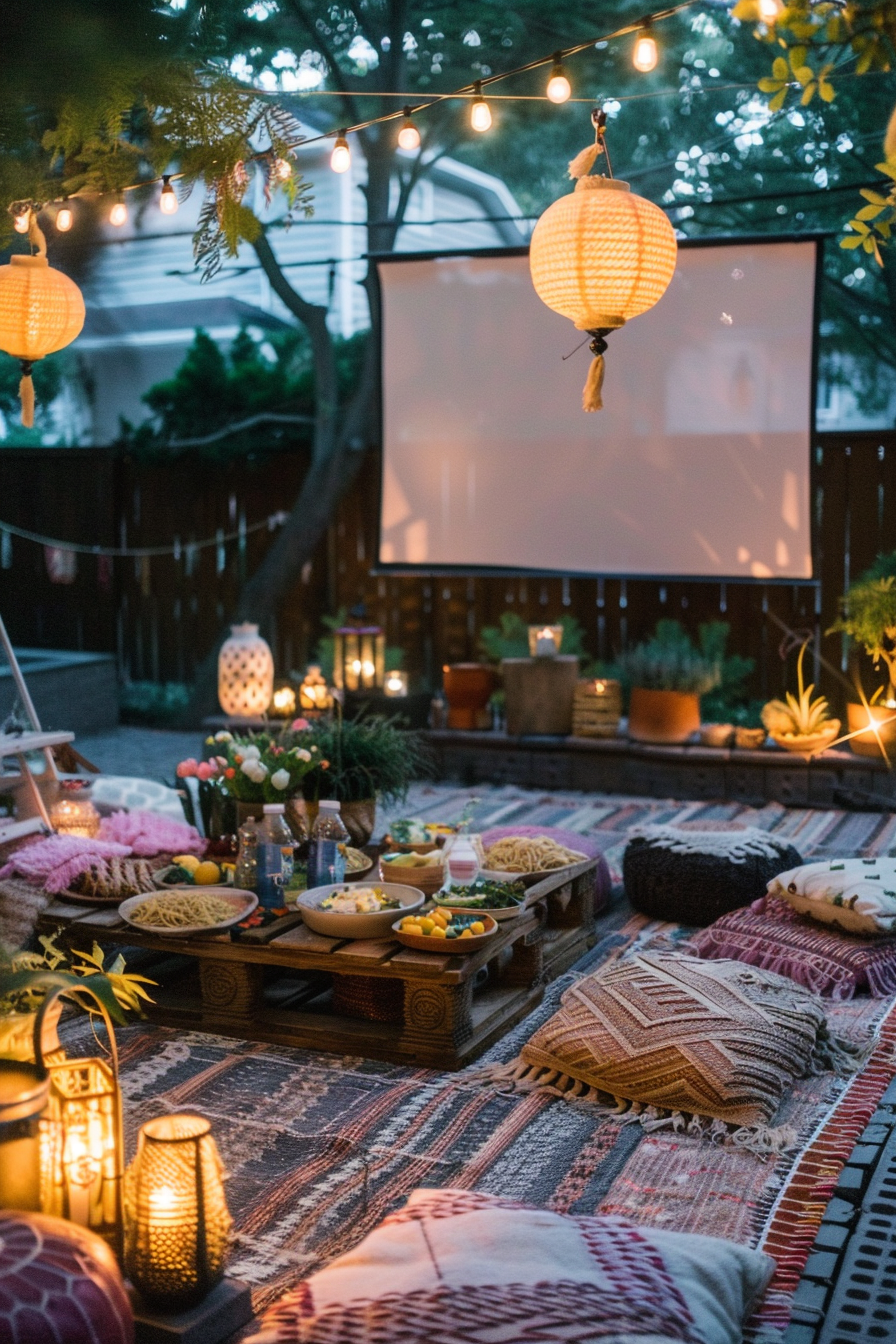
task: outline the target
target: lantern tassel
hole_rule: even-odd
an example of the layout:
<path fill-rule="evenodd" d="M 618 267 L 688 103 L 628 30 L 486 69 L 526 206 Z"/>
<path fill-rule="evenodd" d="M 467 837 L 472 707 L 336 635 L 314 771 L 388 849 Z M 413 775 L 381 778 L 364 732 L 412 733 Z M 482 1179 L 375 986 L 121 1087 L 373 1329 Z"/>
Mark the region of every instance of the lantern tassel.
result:
<path fill-rule="evenodd" d="M 598 156 L 602 150 L 602 144 L 596 140 L 595 143 L 584 149 L 571 160 L 568 167 L 569 178 L 578 179 L 590 173 Z"/>
<path fill-rule="evenodd" d="M 22 376 L 19 387 L 21 407 L 21 422 L 24 427 L 32 428 L 34 424 L 35 398 L 32 376 L 32 361 L 21 360 Z"/>
<path fill-rule="evenodd" d="M 605 367 L 604 354 L 607 348 L 605 337 L 611 329 L 595 329 L 589 333 L 592 337 L 589 348 L 594 356 L 588 374 L 583 392 L 582 408 L 586 412 L 593 412 L 603 409 L 602 395 Z"/>

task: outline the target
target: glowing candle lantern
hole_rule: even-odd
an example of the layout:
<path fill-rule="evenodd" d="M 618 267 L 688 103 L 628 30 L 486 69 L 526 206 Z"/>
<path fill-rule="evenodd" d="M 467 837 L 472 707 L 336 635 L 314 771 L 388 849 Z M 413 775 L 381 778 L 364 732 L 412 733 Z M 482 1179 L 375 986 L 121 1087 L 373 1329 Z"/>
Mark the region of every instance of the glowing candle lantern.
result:
<path fill-rule="evenodd" d="M 349 626 L 338 629 L 334 632 L 334 682 L 338 689 L 351 692 L 382 688 L 385 676 L 385 633 L 380 627 Z"/>
<path fill-rule="evenodd" d="M 283 686 L 274 691 L 271 704 L 273 714 L 279 717 L 293 717 L 296 710 L 296 697 L 294 689 L 290 686 Z"/>
<path fill-rule="evenodd" d="M 258 626 L 250 623 L 231 626 L 231 634 L 221 647 L 218 663 L 218 698 L 223 712 L 230 717 L 250 717 L 262 715 L 266 712 L 272 700 L 274 675 L 274 661 L 270 647 L 260 635 Z"/>
<path fill-rule="evenodd" d="M 310 665 L 302 682 L 299 689 L 299 704 L 303 713 L 310 714 L 315 717 L 330 710 L 333 704 L 333 698 L 319 665 Z"/>
<path fill-rule="evenodd" d="M 408 693 L 408 673 L 398 670 L 393 670 L 386 674 L 384 686 L 385 695 L 391 698 L 406 697 Z"/>
<path fill-rule="evenodd" d="M 570 175 L 578 178 L 575 190 L 554 202 L 540 217 L 533 232 L 530 248 L 530 267 L 533 284 L 540 298 L 550 308 L 572 320 L 579 331 L 587 331 L 593 338 L 590 345 L 594 358 L 583 395 L 583 410 L 600 410 L 607 334 L 658 303 L 672 279 L 677 259 L 677 244 L 671 224 L 661 209 L 631 191 L 627 183 L 610 178 L 588 175 L 598 153 L 603 152 L 603 114 L 597 113 L 595 123 L 598 140 L 570 164 Z"/>
<path fill-rule="evenodd" d="M 50 1082 L 44 1070 L 32 1064 L 0 1058 L 0 1208 L 41 1211 L 41 1122 L 46 1109 Z"/>
<path fill-rule="evenodd" d="M 95 838 L 99 833 L 101 818 L 99 813 L 89 798 L 62 798 L 51 806 L 50 813 L 50 820 L 55 833 L 91 838 Z"/>
<path fill-rule="evenodd" d="M 147 1122 L 140 1130 L 137 1154 L 126 1175 L 127 1228 L 124 1260 L 128 1275 L 143 1298 L 173 1310 L 200 1301 L 222 1278 L 232 1222 L 224 1195 L 222 1166 L 208 1120 L 194 1114 L 174 1114 Z"/>
<path fill-rule="evenodd" d="M 528 636 L 529 652 L 531 657 L 553 657 L 559 654 L 562 645 L 563 631 L 562 625 L 549 625 L 544 626 L 530 625 L 528 629 Z"/>

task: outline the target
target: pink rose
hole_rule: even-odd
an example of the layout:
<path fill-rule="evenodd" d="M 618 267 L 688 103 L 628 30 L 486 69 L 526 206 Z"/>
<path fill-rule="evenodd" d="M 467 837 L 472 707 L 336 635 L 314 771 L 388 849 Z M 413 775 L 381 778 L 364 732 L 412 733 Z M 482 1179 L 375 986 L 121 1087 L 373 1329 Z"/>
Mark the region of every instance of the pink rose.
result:
<path fill-rule="evenodd" d="M 197 776 L 198 764 L 195 758 L 190 758 L 178 764 L 176 768 L 176 776 L 179 778 L 187 778 Z"/>
<path fill-rule="evenodd" d="M 310 728 L 310 724 L 308 720 L 302 717 L 301 717 L 294 720 L 291 725 L 291 731 L 303 731 Z"/>
<path fill-rule="evenodd" d="M 214 777 L 217 772 L 218 767 L 214 762 L 208 761 L 203 761 L 197 765 L 196 771 L 196 775 L 201 781 L 206 781 Z"/>

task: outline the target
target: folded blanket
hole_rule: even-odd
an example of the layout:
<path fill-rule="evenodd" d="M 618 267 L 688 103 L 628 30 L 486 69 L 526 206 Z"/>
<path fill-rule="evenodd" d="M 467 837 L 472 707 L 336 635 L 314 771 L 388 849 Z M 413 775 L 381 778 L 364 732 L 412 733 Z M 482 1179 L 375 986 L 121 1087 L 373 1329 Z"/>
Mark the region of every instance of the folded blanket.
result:
<path fill-rule="evenodd" d="M 125 844 L 69 835 L 54 835 L 17 849 L 0 870 L 0 878 L 16 874 L 38 883 L 50 894 L 57 894 L 68 889 L 75 880 L 99 860 L 111 857 L 128 855 L 131 851 Z"/>
<path fill-rule="evenodd" d="M 175 855 L 183 853 L 203 853 L 207 843 L 193 826 L 150 811 L 136 810 L 131 812 L 119 811 L 101 820 L 100 835 L 104 841 L 117 842 L 128 847 L 128 852 L 143 857 L 166 853 Z"/>

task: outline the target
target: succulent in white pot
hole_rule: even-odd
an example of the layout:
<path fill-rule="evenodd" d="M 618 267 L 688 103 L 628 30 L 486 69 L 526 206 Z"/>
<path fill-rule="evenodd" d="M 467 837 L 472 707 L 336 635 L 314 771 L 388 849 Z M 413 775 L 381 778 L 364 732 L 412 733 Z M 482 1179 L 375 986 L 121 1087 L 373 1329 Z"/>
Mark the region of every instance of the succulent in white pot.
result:
<path fill-rule="evenodd" d="M 761 714 L 763 724 L 774 741 L 787 750 L 812 755 L 829 747 L 840 732 L 840 720 L 832 716 L 825 696 L 813 697 L 814 683 L 805 684 L 803 674 L 803 662 L 808 640 L 801 645 L 797 666 L 798 694 L 787 691 L 784 700 L 774 699 L 766 703 Z"/>

